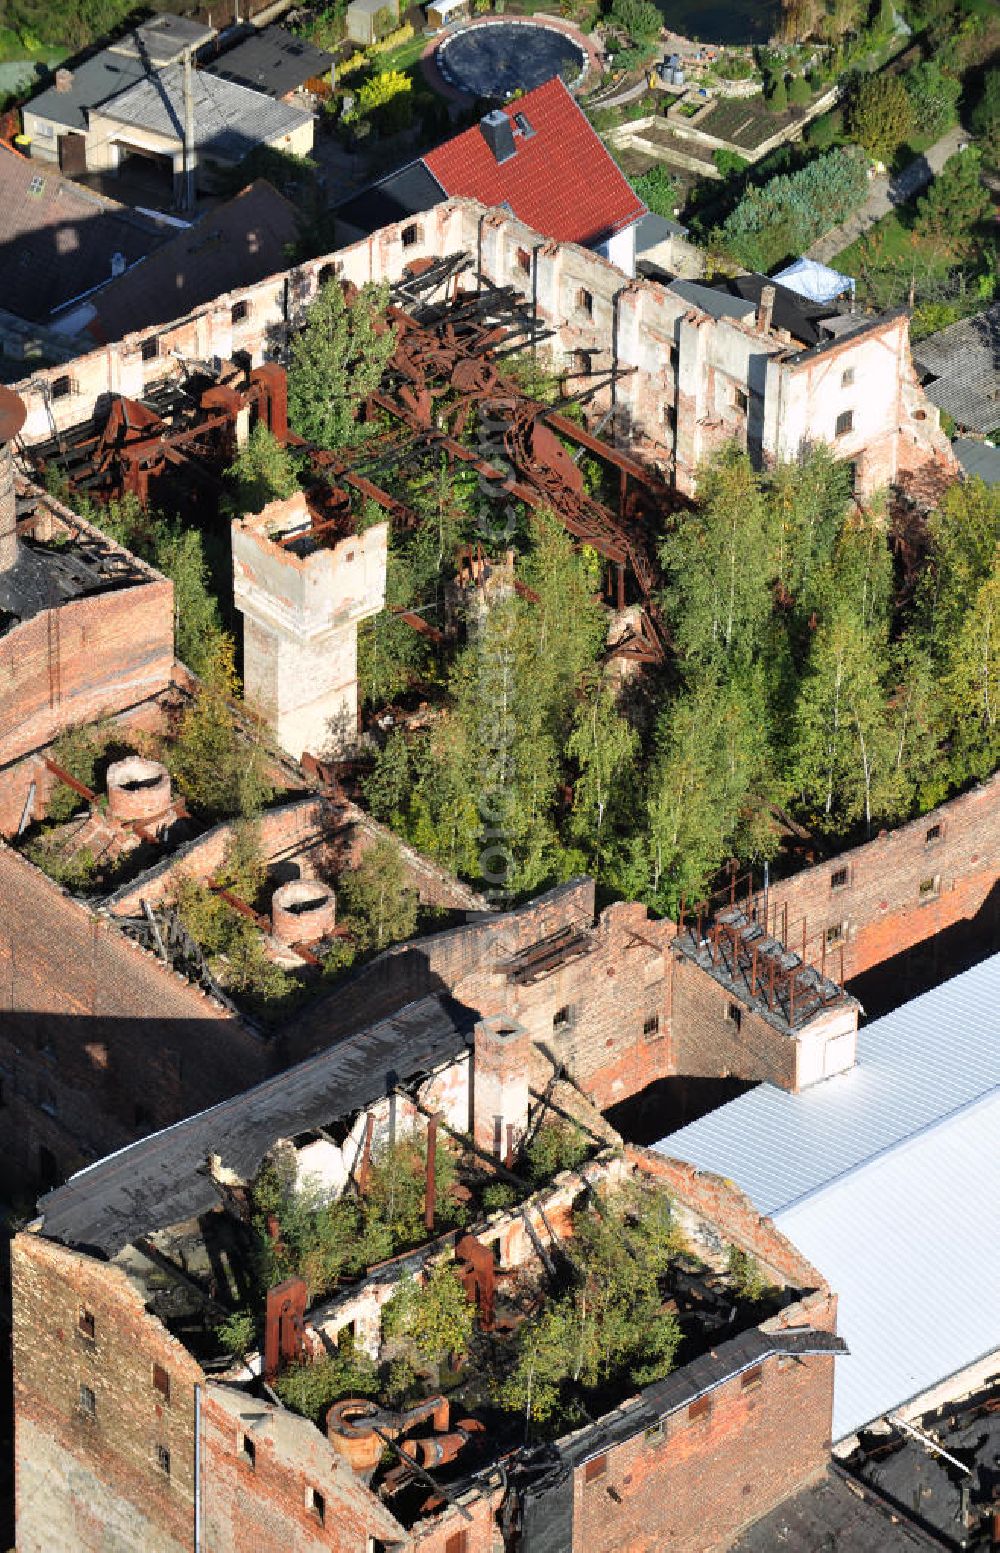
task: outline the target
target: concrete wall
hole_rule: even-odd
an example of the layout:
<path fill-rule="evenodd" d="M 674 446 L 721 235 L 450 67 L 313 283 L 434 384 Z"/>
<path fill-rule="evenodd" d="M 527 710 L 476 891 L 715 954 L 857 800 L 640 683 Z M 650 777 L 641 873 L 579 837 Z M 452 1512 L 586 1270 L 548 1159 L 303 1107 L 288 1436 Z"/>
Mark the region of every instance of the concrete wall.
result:
<path fill-rule="evenodd" d="M 356 742 L 358 712 L 357 625 L 384 608 L 388 527 L 384 522 L 302 556 L 276 542 L 276 537 L 310 527 L 303 493 L 286 500 L 273 502 L 258 516 L 233 522 L 232 541 L 235 604 L 244 617 L 244 668 L 247 700 L 270 722 L 281 745 L 298 759 L 305 751 L 321 756 L 347 748 Z"/>

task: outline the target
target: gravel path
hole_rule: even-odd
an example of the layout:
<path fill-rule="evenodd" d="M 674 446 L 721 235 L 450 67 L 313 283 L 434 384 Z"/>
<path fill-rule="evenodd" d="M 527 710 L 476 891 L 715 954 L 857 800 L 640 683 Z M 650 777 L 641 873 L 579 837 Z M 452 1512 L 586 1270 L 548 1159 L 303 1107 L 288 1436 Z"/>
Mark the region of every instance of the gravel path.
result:
<path fill-rule="evenodd" d="M 968 133 L 957 125 L 912 162 L 895 178 L 880 174 L 872 179 L 866 203 L 846 223 L 823 236 L 807 250 L 806 256 L 826 264 L 895 208 L 906 203 L 939 173 L 949 158 L 958 151 L 960 144 L 968 140 Z"/>

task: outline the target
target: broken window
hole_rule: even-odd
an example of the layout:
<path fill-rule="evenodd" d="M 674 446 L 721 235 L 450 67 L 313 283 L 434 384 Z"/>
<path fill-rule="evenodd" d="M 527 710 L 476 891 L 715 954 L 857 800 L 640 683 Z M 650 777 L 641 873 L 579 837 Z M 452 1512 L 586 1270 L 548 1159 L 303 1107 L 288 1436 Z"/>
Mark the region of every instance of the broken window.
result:
<path fill-rule="evenodd" d="M 845 935 L 845 925 L 841 923 L 831 925 L 826 928 L 825 937 L 827 945 L 831 945 L 842 941 Z"/>
<path fill-rule="evenodd" d="M 306 1508 L 316 1518 L 320 1525 L 325 1524 L 325 1499 L 323 1493 L 309 1485 L 306 1490 Z"/>
<path fill-rule="evenodd" d="M 674 429 L 676 424 L 676 411 L 673 404 L 663 404 L 662 419 L 665 426 L 671 433 Z"/>
<path fill-rule="evenodd" d="M 67 375 L 63 375 L 53 381 L 51 388 L 51 394 L 54 399 L 68 396 L 72 391 L 71 378 Z"/>
<path fill-rule="evenodd" d="M 835 435 L 840 437 L 851 432 L 853 428 L 853 410 L 847 410 L 840 413 L 836 418 Z"/>
<path fill-rule="evenodd" d="M 160 1364 L 154 1364 L 152 1374 L 153 1386 L 168 1403 L 170 1399 L 170 1378 L 168 1372 Z"/>
<path fill-rule="evenodd" d="M 241 1439 L 241 1455 L 245 1462 L 253 1469 L 255 1469 L 256 1463 L 256 1447 L 253 1439 L 249 1434 L 243 1433 Z"/>
<path fill-rule="evenodd" d="M 468 1539 L 467 1534 L 463 1529 L 448 1536 L 445 1542 L 445 1553 L 468 1553 Z"/>
<path fill-rule="evenodd" d="M 141 359 L 145 361 L 156 359 L 159 353 L 159 340 L 157 336 L 152 336 L 142 341 L 140 349 Z"/>
<path fill-rule="evenodd" d="M 85 1308 L 81 1308 L 78 1317 L 78 1329 L 81 1336 L 88 1341 L 94 1342 L 96 1335 L 96 1326 L 94 1314 Z"/>
<path fill-rule="evenodd" d="M 525 274 L 530 273 L 531 265 L 531 256 L 529 251 L 523 248 L 518 248 L 516 255 L 517 264 L 520 270 Z"/>
<path fill-rule="evenodd" d="M 741 1388 L 744 1390 L 752 1389 L 761 1383 L 762 1379 L 763 1370 L 761 1365 L 756 1365 L 743 1372 L 741 1379 Z"/>
<path fill-rule="evenodd" d="M 567 1026 L 571 1023 L 571 1009 L 568 1004 L 556 1010 L 553 1016 L 552 1023 L 554 1031 Z"/>
<path fill-rule="evenodd" d="M 921 901 L 935 898 L 939 894 L 940 880 L 940 876 L 934 876 L 922 880 L 919 887 L 919 897 Z"/>
<path fill-rule="evenodd" d="M 582 349 L 576 349 L 571 354 L 571 369 L 574 374 L 581 375 L 589 375 L 591 371 L 591 358 L 590 353 Z"/>
<path fill-rule="evenodd" d="M 843 866 L 831 872 L 830 883 L 831 890 L 836 890 L 844 887 L 848 884 L 849 878 L 849 870 L 847 866 Z"/>
<path fill-rule="evenodd" d="M 842 372 L 841 379 L 841 386 L 845 388 L 853 385 L 855 380 L 855 369 L 852 367 L 846 369 Z"/>
<path fill-rule="evenodd" d="M 734 389 L 734 402 L 735 406 L 740 413 L 746 413 L 748 406 L 748 396 L 743 390 L 738 387 Z"/>
<path fill-rule="evenodd" d="M 420 242 L 422 238 L 421 229 L 417 223 L 410 223 L 401 230 L 401 243 L 404 248 L 412 246 Z"/>
<path fill-rule="evenodd" d="M 93 1419 L 96 1415 L 96 1395 L 90 1386 L 81 1383 L 79 1389 L 79 1404 L 81 1412 L 88 1417 Z"/>
<path fill-rule="evenodd" d="M 728 1006 L 727 1013 L 728 1020 L 734 1024 L 738 1032 L 741 1028 L 742 1016 L 742 1009 L 739 1004 L 730 1002 Z"/>
<path fill-rule="evenodd" d="M 688 1408 L 688 1421 L 695 1421 L 700 1418 L 707 1418 L 711 1413 L 713 1404 L 711 1394 L 705 1394 L 691 1403 Z"/>
<path fill-rule="evenodd" d="M 231 322 L 233 325 L 246 321 L 249 316 L 250 309 L 249 304 L 246 300 L 240 300 L 232 305 L 231 310 Z"/>
<path fill-rule="evenodd" d="M 607 1469 L 607 1455 L 603 1454 L 590 1459 L 585 1466 L 585 1481 L 589 1483 L 604 1475 Z"/>
<path fill-rule="evenodd" d="M 643 1026 L 643 1032 L 644 1036 L 650 1036 L 658 1033 L 660 1027 L 659 1014 L 651 1014 L 645 1018 Z"/>
<path fill-rule="evenodd" d="M 169 1449 L 161 1444 L 157 1444 L 156 1449 L 156 1455 L 157 1465 L 160 1471 L 166 1476 L 170 1477 L 171 1467 L 171 1461 Z"/>
<path fill-rule="evenodd" d="M 578 291 L 576 300 L 577 310 L 592 318 L 593 312 L 593 295 L 586 288 L 582 288 Z"/>
<path fill-rule="evenodd" d="M 941 839 L 942 833 L 942 827 L 940 823 L 936 823 L 927 829 L 925 839 L 925 843 L 929 845 Z"/>

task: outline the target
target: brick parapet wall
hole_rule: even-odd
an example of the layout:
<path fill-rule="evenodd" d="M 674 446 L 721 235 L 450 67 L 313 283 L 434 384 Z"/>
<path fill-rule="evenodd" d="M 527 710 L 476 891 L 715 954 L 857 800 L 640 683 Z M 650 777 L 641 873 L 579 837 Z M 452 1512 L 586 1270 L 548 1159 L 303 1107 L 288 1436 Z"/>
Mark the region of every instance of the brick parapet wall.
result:
<path fill-rule="evenodd" d="M 749 1197 L 732 1181 L 647 1148 L 627 1143 L 625 1150 L 627 1160 L 643 1174 L 663 1185 L 673 1197 L 714 1226 L 725 1240 L 752 1255 L 767 1275 L 781 1284 L 801 1290 L 820 1291 L 824 1298 L 829 1292 L 822 1276 L 777 1228 L 771 1218 L 761 1215 Z"/>
<path fill-rule="evenodd" d="M 976 917 L 1000 879 L 1000 774 L 913 821 L 773 885 L 768 899 L 769 920 L 780 924 L 786 908 L 789 924 L 806 919 L 811 938 L 829 928 L 846 924 L 844 943 L 845 975 L 850 978 L 964 920 Z M 937 879 L 936 893 L 921 897 L 921 882 Z M 832 889 L 832 879 L 846 869 L 847 884 Z M 940 836 L 928 843 L 928 835 L 939 826 Z"/>
<path fill-rule="evenodd" d="M 22 1193 L 39 1174 L 39 1146 L 49 1149 L 63 1175 L 146 1132 L 241 1091 L 264 1077 L 272 1058 L 265 1044 L 184 977 L 173 972 L 63 890 L 28 861 L 0 843 L 0 1068 L 9 1105 L 0 1175 L 11 1189 Z"/>
<path fill-rule="evenodd" d="M 16 1235 L 12 1248 L 16 1431 L 15 1444 L 17 1547 L 25 1553 L 49 1553 L 55 1548 L 101 1549 L 112 1543 L 163 1553 L 179 1553 L 191 1545 L 194 1444 L 194 1387 L 204 1378 L 195 1360 L 145 1309 L 142 1298 L 120 1270 L 29 1233 Z M 169 1402 L 153 1385 L 153 1364 L 161 1365 L 169 1377 Z M 85 1310 L 95 1318 L 93 1343 L 80 1332 L 80 1316 Z M 94 1417 L 88 1417 L 81 1405 L 81 1385 L 95 1394 Z M 170 1478 L 157 1465 L 157 1444 L 170 1451 Z"/>

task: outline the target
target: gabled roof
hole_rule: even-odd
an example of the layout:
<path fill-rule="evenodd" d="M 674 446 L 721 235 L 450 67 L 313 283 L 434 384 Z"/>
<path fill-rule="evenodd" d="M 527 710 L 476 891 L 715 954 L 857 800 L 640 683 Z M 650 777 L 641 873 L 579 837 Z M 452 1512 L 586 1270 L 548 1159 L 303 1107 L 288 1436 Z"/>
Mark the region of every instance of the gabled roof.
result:
<path fill-rule="evenodd" d="M 101 343 L 121 339 L 124 335 L 178 318 L 222 293 L 255 283 L 287 266 L 286 248 L 298 235 L 297 214 L 293 205 L 266 180 L 258 179 L 234 198 L 206 213 L 194 226 L 175 235 L 156 252 L 93 299 L 96 314 L 86 328 Z"/>
<path fill-rule="evenodd" d="M 334 212 L 336 223 L 350 229 L 350 234 L 345 234 L 346 240 L 351 241 L 354 233 L 366 235 L 411 216 L 421 213 L 442 202 L 446 196 L 440 184 L 422 161 L 416 160 L 399 169 L 337 206 Z"/>
<path fill-rule="evenodd" d="M 325 75 L 334 64 L 333 56 L 317 48 L 290 32 L 277 26 L 269 26 L 257 32 L 222 55 L 208 67 L 209 72 L 222 78 L 280 98 L 302 86 L 308 79 Z"/>
<path fill-rule="evenodd" d="M 514 128 L 514 155 L 498 163 L 478 124 L 424 156 L 423 161 L 449 197 L 464 196 L 491 207 L 507 205 L 516 217 L 541 235 L 558 241 L 592 245 L 630 226 L 645 214 L 646 209 L 600 140 L 562 80 L 558 76 L 502 109 Z M 519 132 L 517 121 L 523 115 L 532 133 Z"/>
<path fill-rule="evenodd" d="M 957 438 L 951 446 L 965 474 L 970 478 L 980 478 L 988 485 L 1000 485 L 1000 449 L 988 443 L 970 439 Z"/>
<path fill-rule="evenodd" d="M 661 1140 L 656 1150 L 733 1180 L 818 1269 L 839 1298 L 839 1326 L 853 1354 L 835 1378 L 833 1438 L 840 1439 L 1000 1346 L 1000 1312 L 989 1291 L 1000 1287 L 1000 1246 L 996 1206 L 1000 1199 L 1000 1055 L 996 1012 L 1000 996 L 1000 954 L 860 1029 L 857 1066 L 794 1095 L 766 1083 Z M 901 1290 L 917 1291 L 903 1323 L 896 1318 Z"/>
<path fill-rule="evenodd" d="M 169 236 L 166 228 L 61 177 L 51 164 L 31 162 L 0 144 L 0 307 L 20 318 L 42 323 L 64 304 L 112 278 L 112 258 L 120 254 L 127 268 L 151 253 Z"/>
<path fill-rule="evenodd" d="M 260 145 L 269 143 L 311 121 L 311 113 L 200 69 L 194 71 L 192 80 L 195 144 L 201 156 L 233 163 L 240 161 Z M 117 122 L 148 130 L 179 142 L 183 140 L 184 104 L 183 66 L 173 65 L 152 78 L 139 81 L 100 109 L 103 115 Z"/>
<path fill-rule="evenodd" d="M 146 67 L 138 55 L 109 50 L 102 51 L 72 67 L 70 81 L 67 90 L 58 90 L 53 84 L 25 104 L 27 112 L 75 131 L 85 131 L 87 127 L 87 110 L 98 107 L 146 76 Z"/>
<path fill-rule="evenodd" d="M 964 319 L 914 344 L 912 350 L 914 362 L 920 371 L 933 380 L 925 383 L 925 391 L 931 402 L 951 414 L 961 427 L 980 433 L 988 433 L 1000 426 L 1000 306 L 1000 301 L 970 318 Z"/>

